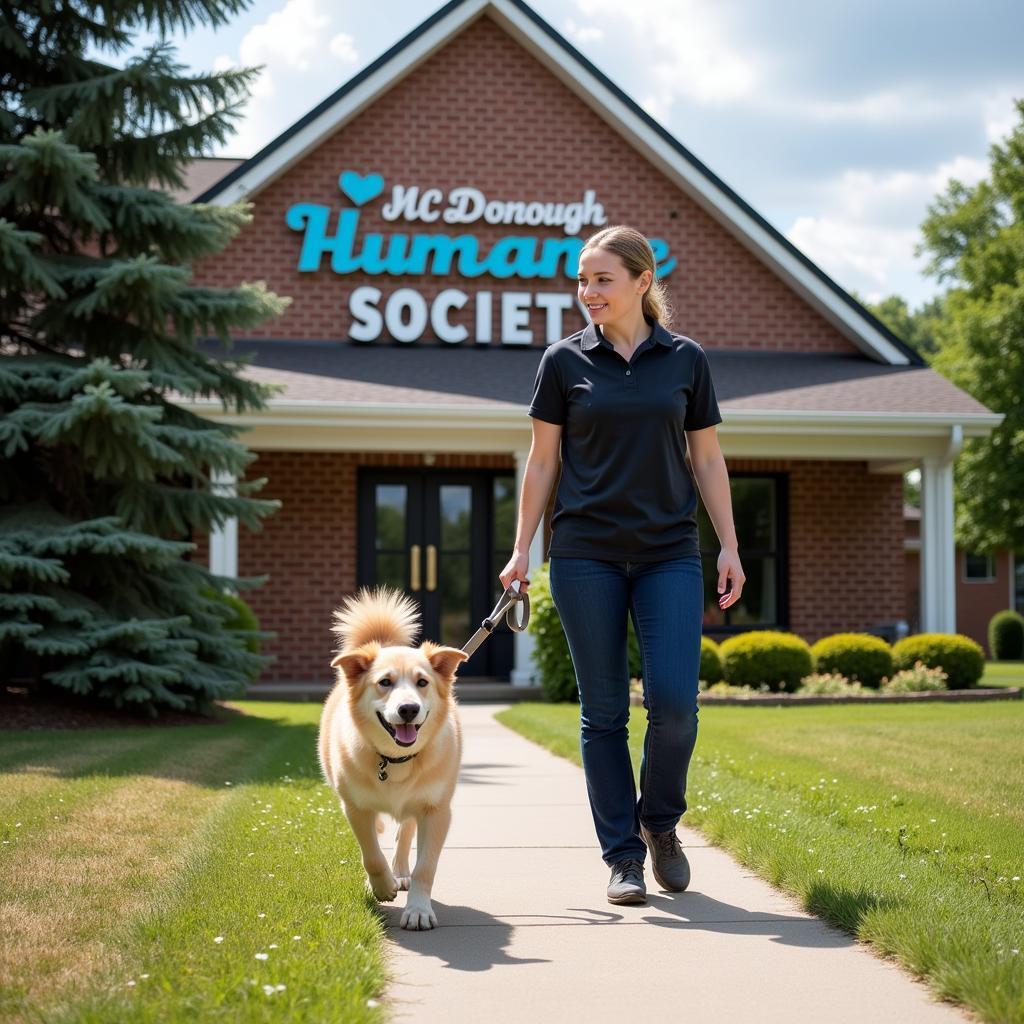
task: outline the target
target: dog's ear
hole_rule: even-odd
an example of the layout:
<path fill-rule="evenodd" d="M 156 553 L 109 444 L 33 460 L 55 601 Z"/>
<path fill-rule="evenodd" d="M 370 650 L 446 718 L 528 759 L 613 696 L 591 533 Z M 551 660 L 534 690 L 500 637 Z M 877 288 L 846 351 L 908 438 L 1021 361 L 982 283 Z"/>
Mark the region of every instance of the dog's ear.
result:
<path fill-rule="evenodd" d="M 465 651 L 455 648 L 437 645 L 426 641 L 421 648 L 435 672 L 445 679 L 453 677 L 460 663 L 468 659 L 469 655 Z"/>
<path fill-rule="evenodd" d="M 331 662 L 331 668 L 340 668 L 348 682 L 356 682 L 369 668 L 375 660 L 380 648 L 378 643 L 370 642 L 356 649 L 339 653 Z"/>

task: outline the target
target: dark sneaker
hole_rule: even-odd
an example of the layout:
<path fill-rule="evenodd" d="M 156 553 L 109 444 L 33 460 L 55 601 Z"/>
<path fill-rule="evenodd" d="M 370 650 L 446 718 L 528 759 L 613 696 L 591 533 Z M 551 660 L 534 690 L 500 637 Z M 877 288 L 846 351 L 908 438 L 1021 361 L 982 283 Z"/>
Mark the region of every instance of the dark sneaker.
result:
<path fill-rule="evenodd" d="M 691 873 L 690 866 L 674 829 L 660 833 L 651 833 L 641 824 L 641 835 L 648 846 L 652 860 L 652 870 L 658 883 L 664 890 L 678 892 L 684 891 L 689 885 Z"/>
<path fill-rule="evenodd" d="M 643 875 L 643 861 L 636 859 L 626 859 L 612 865 L 611 875 L 607 891 L 608 902 L 616 904 L 629 904 L 644 903 L 646 899 L 646 888 Z"/>

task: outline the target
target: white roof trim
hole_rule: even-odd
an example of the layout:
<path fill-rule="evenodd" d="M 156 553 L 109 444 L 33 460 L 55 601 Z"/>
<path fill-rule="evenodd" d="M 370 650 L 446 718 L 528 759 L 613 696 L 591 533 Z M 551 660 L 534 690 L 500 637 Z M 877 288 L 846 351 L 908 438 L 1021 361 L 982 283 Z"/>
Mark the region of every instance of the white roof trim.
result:
<path fill-rule="evenodd" d="M 380 403 L 296 401 L 271 402 L 266 409 L 239 414 L 224 411 L 222 404 L 217 401 L 182 403 L 182 408 L 209 419 L 238 425 L 319 423 L 337 425 L 389 422 L 411 431 L 421 425 L 445 425 L 476 429 L 491 426 L 529 426 L 526 404 L 504 406 L 434 403 L 429 404 L 390 402 Z M 962 425 L 964 437 L 985 436 L 1004 419 L 1004 414 L 988 413 L 969 414 L 894 412 L 885 414 L 865 411 L 832 412 L 813 410 L 730 410 L 723 402 L 722 411 L 725 420 L 717 427 L 724 432 L 758 431 L 769 426 L 776 433 L 805 434 L 808 430 L 843 435 L 855 434 L 891 436 L 895 434 L 939 435 L 948 438 L 951 427 Z"/>
<path fill-rule="evenodd" d="M 908 365 L 908 357 L 786 248 L 729 195 L 660 137 L 655 131 L 560 44 L 538 29 L 520 8 L 507 0 L 464 0 L 424 31 L 414 30 L 414 37 L 393 57 L 279 146 L 272 142 L 264 159 L 256 155 L 253 167 L 207 201 L 222 206 L 250 197 L 286 172 L 327 137 L 336 132 L 483 13 L 488 14 L 624 138 L 811 305 L 864 354 L 887 365 Z"/>

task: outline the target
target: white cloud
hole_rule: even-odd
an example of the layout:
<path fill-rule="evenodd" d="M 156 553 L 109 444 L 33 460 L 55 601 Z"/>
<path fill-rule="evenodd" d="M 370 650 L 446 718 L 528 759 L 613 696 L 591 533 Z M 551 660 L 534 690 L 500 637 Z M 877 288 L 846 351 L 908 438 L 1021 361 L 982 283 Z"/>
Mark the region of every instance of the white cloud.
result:
<path fill-rule="evenodd" d="M 331 39 L 328 48 L 332 55 L 343 61 L 354 65 L 358 59 L 358 54 L 355 45 L 354 37 L 349 34 L 343 33 L 339 33 Z"/>
<path fill-rule="evenodd" d="M 642 83 L 649 91 L 642 104 L 655 117 L 664 118 L 677 99 L 686 99 L 702 105 L 720 105 L 746 99 L 755 95 L 769 60 L 768 55 L 739 50 L 735 42 L 736 34 L 730 29 L 729 5 L 714 5 L 698 0 L 631 0 L 627 5 L 618 0 L 575 0 L 586 23 L 578 32 L 612 30 L 618 42 L 625 27 L 633 37 L 632 53 L 642 56 L 649 80 Z M 614 64 L 605 68 L 613 79 L 618 78 Z"/>
<path fill-rule="evenodd" d="M 1014 101 L 1024 100 L 1024 82 L 1015 90 L 1005 90 L 994 93 L 985 98 L 982 105 L 986 137 L 990 143 L 1002 143 L 1016 125 L 1020 124 L 1021 118 Z"/>
<path fill-rule="evenodd" d="M 914 257 L 913 249 L 920 240 L 920 224 L 926 215 L 928 205 L 953 177 L 971 186 L 988 173 L 987 161 L 961 155 L 926 172 L 848 170 L 818 188 L 810 201 L 818 210 L 817 214 L 797 217 L 785 235 L 802 251 L 845 288 L 858 290 L 872 302 L 901 289 L 908 278 L 920 275 L 927 259 Z"/>
<path fill-rule="evenodd" d="M 276 69 L 287 67 L 305 71 L 309 69 L 311 59 L 317 58 L 321 51 L 322 41 L 331 19 L 319 0 L 288 0 L 284 8 L 271 14 L 266 21 L 252 28 L 244 37 L 240 46 L 240 61 L 247 65 L 265 63 Z"/>
<path fill-rule="evenodd" d="M 220 155 L 251 156 L 351 76 L 360 59 L 353 36 L 337 29 L 338 14 L 328 0 L 287 0 L 284 6 L 247 32 L 240 42 L 237 57 L 222 54 L 213 62 L 216 70 L 240 66 L 265 65 L 254 84 L 237 132 L 222 149 Z M 296 108 L 296 97 L 300 98 L 300 108 Z"/>
<path fill-rule="evenodd" d="M 595 26 L 579 26 L 574 19 L 568 18 L 565 22 L 565 33 L 571 41 L 581 45 L 602 40 L 604 36 L 603 30 Z"/>

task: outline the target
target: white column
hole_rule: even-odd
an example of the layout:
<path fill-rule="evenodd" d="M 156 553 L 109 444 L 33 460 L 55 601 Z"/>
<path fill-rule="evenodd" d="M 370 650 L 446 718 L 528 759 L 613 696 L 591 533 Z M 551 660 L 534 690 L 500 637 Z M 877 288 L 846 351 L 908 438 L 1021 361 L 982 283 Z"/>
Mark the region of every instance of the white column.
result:
<path fill-rule="evenodd" d="M 953 462 L 962 444 L 962 428 L 955 424 L 948 451 L 943 457 L 929 456 L 922 459 L 921 492 L 921 525 L 920 584 L 921 632 L 956 633 L 956 595 L 953 484 Z"/>
<path fill-rule="evenodd" d="M 534 660 L 535 638 L 528 630 L 521 633 L 514 633 L 514 658 L 510 678 L 513 685 L 526 686 L 539 684 L 539 674 Z M 544 555 L 544 525 L 542 520 L 538 526 L 530 545 L 529 560 L 529 573 L 531 580 L 535 571 L 542 564 Z M 518 511 L 522 492 L 523 478 L 529 451 L 517 451 L 515 455 L 516 461 L 516 507 Z"/>
<path fill-rule="evenodd" d="M 218 575 L 237 578 L 238 574 L 238 517 L 231 517 L 220 527 L 214 526 L 209 536 L 209 570 Z M 230 472 L 215 470 L 212 477 L 212 489 L 215 494 L 232 496 L 236 494 L 236 476 Z"/>

